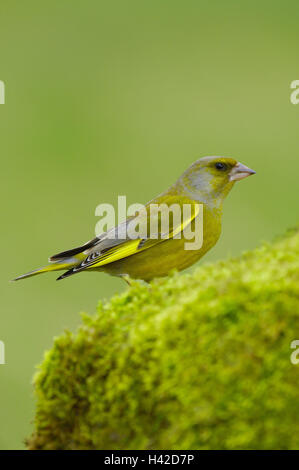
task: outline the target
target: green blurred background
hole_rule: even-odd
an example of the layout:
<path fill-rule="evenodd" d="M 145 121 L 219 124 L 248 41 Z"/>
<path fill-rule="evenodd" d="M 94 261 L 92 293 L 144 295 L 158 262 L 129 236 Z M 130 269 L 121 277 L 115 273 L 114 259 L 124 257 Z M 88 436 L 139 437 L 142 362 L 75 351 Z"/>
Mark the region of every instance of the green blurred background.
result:
<path fill-rule="evenodd" d="M 15 284 L 7 281 L 17 275 L 45 264 L 48 256 L 86 241 L 93 236 L 96 222 L 95 207 L 102 202 L 116 203 L 118 195 L 127 195 L 129 203 L 147 201 L 170 185 L 196 158 L 206 155 L 232 156 L 256 170 L 258 175 L 237 185 L 226 202 L 222 238 L 204 262 L 235 255 L 283 232 L 298 221 L 298 153 L 299 107 L 290 103 L 290 83 L 298 78 L 299 1 L 227 1 L 128 0 L 100 1 L 54 0 L 50 2 L 2 0 L 0 8 L 0 79 L 6 84 L 6 104 L 0 106 L 1 196 L 3 220 L 1 227 L 2 252 L 0 338 L 6 345 L 6 365 L 0 365 L 0 449 L 24 448 L 23 439 L 30 434 L 34 412 L 34 400 L 31 382 L 35 367 L 42 359 L 44 350 L 51 346 L 54 337 L 67 328 L 74 330 L 80 322 L 79 311 L 93 312 L 98 301 L 127 288 L 121 281 L 103 274 L 78 275 L 57 284 L 53 273 Z"/>

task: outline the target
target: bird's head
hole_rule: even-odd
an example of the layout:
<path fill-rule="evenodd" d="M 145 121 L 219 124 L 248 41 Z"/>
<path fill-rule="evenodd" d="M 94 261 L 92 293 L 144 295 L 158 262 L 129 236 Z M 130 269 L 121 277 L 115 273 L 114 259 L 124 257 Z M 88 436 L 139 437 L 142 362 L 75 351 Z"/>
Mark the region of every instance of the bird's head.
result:
<path fill-rule="evenodd" d="M 222 202 L 233 186 L 236 181 L 243 179 L 255 173 L 256 172 L 232 158 L 212 156 L 214 157 L 203 157 L 192 164 L 184 173 L 180 179 L 180 181 L 187 190 L 197 195 L 208 202 Z"/>

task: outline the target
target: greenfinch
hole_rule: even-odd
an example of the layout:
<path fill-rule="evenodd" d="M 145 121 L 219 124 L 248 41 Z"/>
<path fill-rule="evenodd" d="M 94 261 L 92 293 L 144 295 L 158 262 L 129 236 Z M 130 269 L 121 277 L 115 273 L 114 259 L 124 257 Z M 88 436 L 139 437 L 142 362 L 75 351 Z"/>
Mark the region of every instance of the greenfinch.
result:
<path fill-rule="evenodd" d="M 125 222 L 103 233 L 81 246 L 70 250 L 59 253 L 51 257 L 47 266 L 17 277 L 16 280 L 51 271 L 66 270 L 58 279 L 63 279 L 74 274 L 84 271 L 104 271 L 112 275 L 122 277 L 128 281 L 132 278 L 148 281 L 156 277 L 166 276 L 173 270 L 180 271 L 192 265 L 197 261 L 215 245 L 220 237 L 223 202 L 233 186 L 235 182 L 255 173 L 254 171 L 232 158 L 218 157 L 203 157 L 191 165 L 169 189 L 145 205 L 144 211 L 127 218 Z M 182 210 L 182 214 L 187 206 L 191 208 L 187 217 L 169 221 L 168 229 L 164 234 L 162 226 L 164 212 L 174 205 Z M 145 222 L 146 230 L 140 235 L 128 236 L 128 226 L 136 221 L 138 217 L 138 224 Z M 202 231 L 200 241 L 195 248 L 185 247 L 188 239 L 190 244 L 190 234 L 195 236 L 200 229 Z M 152 218 L 156 224 L 153 232 L 148 228 L 152 226 Z M 201 218 L 201 225 L 196 224 Z M 189 229 L 188 238 L 185 232 Z"/>

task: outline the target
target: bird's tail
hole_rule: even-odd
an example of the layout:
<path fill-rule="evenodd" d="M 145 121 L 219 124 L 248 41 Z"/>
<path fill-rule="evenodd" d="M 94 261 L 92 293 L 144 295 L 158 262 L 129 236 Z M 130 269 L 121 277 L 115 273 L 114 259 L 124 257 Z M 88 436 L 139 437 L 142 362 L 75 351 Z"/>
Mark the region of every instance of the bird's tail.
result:
<path fill-rule="evenodd" d="M 47 272 L 54 271 L 69 269 L 70 269 L 78 264 L 79 264 L 82 259 L 80 255 L 77 255 L 77 256 L 66 259 L 60 260 L 54 262 L 50 262 L 47 266 L 31 271 L 25 274 L 19 276 L 12 280 L 15 281 L 30 277 Z"/>

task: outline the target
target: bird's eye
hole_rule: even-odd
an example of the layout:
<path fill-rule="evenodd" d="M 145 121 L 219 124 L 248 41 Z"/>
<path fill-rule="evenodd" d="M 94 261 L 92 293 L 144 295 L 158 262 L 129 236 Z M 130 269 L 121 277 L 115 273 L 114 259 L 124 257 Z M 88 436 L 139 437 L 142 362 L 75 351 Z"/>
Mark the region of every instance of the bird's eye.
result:
<path fill-rule="evenodd" d="M 228 170 L 227 169 L 227 165 L 221 162 L 217 162 L 215 165 L 216 169 L 222 171 Z"/>

